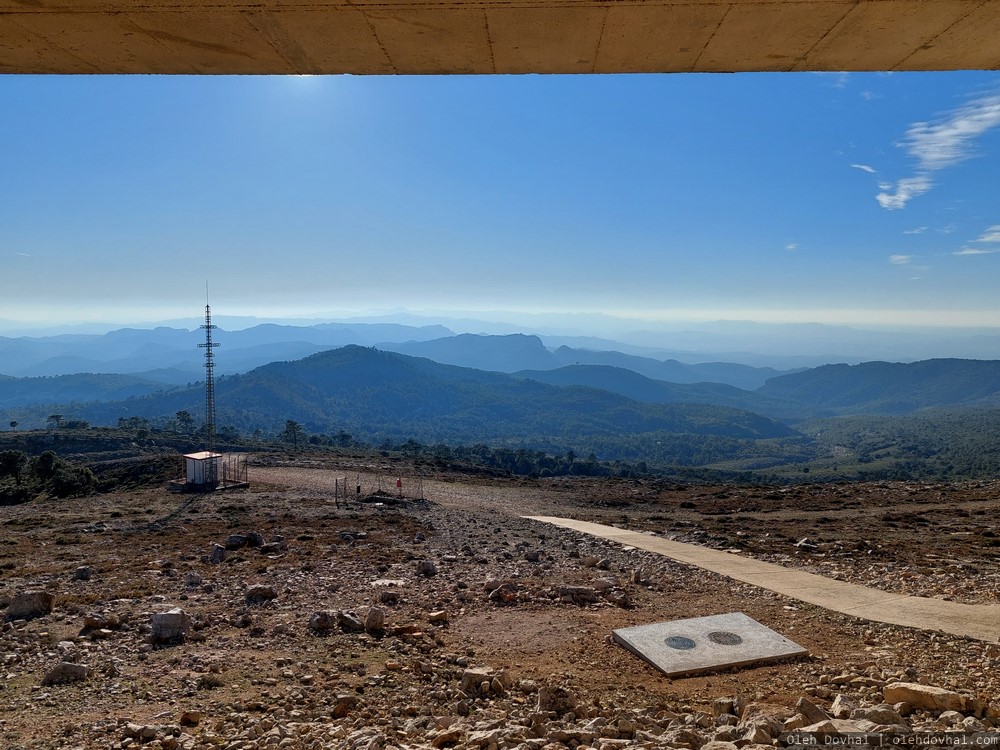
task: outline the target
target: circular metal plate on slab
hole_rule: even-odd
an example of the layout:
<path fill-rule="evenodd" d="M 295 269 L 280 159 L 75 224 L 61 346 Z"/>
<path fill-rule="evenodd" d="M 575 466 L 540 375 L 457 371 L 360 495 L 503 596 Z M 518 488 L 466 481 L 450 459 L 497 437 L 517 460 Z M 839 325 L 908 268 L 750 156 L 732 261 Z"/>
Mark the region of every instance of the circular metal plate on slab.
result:
<path fill-rule="evenodd" d="M 689 638 L 681 636 L 671 636 L 666 638 L 664 642 L 668 647 L 680 650 L 688 650 L 694 648 L 696 645 L 695 641 Z"/>
<path fill-rule="evenodd" d="M 713 631 L 708 634 L 708 638 L 714 643 L 727 646 L 735 646 L 743 643 L 743 639 L 737 634 L 726 631 Z"/>

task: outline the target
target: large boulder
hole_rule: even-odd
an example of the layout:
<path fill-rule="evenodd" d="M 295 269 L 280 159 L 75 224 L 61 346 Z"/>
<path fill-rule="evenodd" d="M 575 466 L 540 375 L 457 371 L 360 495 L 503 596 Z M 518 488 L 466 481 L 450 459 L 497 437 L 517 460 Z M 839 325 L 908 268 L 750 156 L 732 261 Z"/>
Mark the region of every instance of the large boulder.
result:
<path fill-rule="evenodd" d="M 966 711 L 967 699 L 958 693 L 938 687 L 913 683 L 896 682 L 885 686 L 883 693 L 885 703 L 889 704 L 906 703 L 915 708 L 921 708 L 932 711 Z"/>
<path fill-rule="evenodd" d="M 15 596 L 10 602 L 6 611 L 5 620 L 29 620 L 49 614 L 52 610 L 55 598 L 52 594 L 42 591 L 28 591 Z"/>

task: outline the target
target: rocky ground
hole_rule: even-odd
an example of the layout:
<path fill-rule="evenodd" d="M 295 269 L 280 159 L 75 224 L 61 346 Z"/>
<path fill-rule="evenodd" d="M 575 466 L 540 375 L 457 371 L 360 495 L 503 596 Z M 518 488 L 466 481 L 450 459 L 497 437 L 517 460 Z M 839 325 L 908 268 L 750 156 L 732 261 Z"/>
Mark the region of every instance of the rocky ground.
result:
<path fill-rule="evenodd" d="M 334 478 L 362 476 L 369 495 L 375 467 L 300 461 L 252 469 L 250 490 L 204 496 L 175 495 L 157 488 L 69 501 L 42 501 L 0 509 L 0 609 L 9 615 L 0 632 L 0 748 L 224 748 L 566 748 L 666 747 L 711 750 L 790 743 L 801 729 L 842 737 L 855 731 L 899 735 L 934 731 L 972 737 L 1000 726 L 1000 645 L 851 619 L 655 556 L 523 519 L 522 514 L 565 515 L 647 530 L 895 591 L 981 602 L 998 601 L 997 484 L 804 486 L 795 488 L 685 487 L 653 481 L 513 480 L 408 474 L 404 466 L 384 471 L 404 475 L 405 502 L 385 495 L 347 509 L 333 504 Z M 610 640 L 617 627 L 740 610 L 807 648 L 811 656 L 784 663 L 670 680 Z"/>

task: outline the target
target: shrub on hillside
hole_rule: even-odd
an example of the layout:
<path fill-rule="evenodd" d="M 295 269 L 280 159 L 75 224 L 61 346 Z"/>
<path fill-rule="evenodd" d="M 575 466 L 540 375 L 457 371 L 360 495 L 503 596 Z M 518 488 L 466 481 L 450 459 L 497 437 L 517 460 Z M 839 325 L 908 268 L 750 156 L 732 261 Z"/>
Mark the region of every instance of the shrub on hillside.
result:
<path fill-rule="evenodd" d="M 96 479 L 93 473 L 89 468 L 81 466 L 71 466 L 65 465 L 57 469 L 49 482 L 50 493 L 55 497 L 61 498 L 78 497 L 90 494 L 94 488 Z"/>
<path fill-rule="evenodd" d="M 0 505 L 9 505 L 27 502 L 43 494 L 58 498 L 78 497 L 89 494 L 94 490 L 96 479 L 90 468 L 68 464 L 51 450 L 29 459 L 23 451 L 4 451 L 0 456 Z"/>

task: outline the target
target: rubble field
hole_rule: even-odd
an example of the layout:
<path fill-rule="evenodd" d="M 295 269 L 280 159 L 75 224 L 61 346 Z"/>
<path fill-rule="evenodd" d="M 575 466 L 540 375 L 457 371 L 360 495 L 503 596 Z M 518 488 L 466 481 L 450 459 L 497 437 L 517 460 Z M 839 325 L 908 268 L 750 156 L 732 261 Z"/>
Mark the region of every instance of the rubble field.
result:
<path fill-rule="evenodd" d="M 570 478 L 531 480 L 439 474 L 422 478 L 421 498 L 378 497 L 344 508 L 334 504 L 334 479 L 358 467 L 295 459 L 251 468 L 249 490 L 182 496 L 159 488 L 0 507 L 0 748 L 202 750 L 423 748 L 546 749 L 639 747 L 720 750 L 794 744 L 803 732 L 822 737 L 935 733 L 972 737 L 1000 731 L 1000 645 L 853 619 L 648 553 L 521 518 L 531 514 L 561 515 L 642 530 L 900 593 L 975 603 L 1000 602 L 999 483 L 929 484 L 877 483 L 758 487 L 679 485 L 665 481 Z M 743 612 L 810 650 L 808 658 L 671 680 L 611 640 L 614 628 L 729 612 Z"/>

